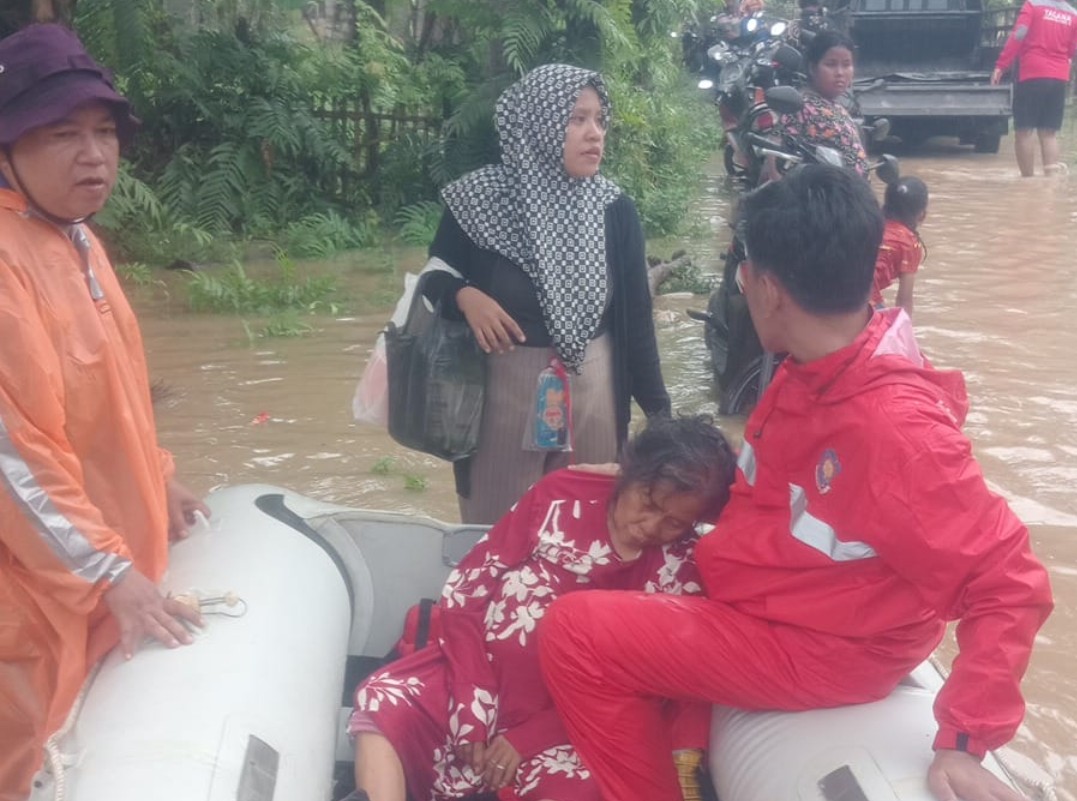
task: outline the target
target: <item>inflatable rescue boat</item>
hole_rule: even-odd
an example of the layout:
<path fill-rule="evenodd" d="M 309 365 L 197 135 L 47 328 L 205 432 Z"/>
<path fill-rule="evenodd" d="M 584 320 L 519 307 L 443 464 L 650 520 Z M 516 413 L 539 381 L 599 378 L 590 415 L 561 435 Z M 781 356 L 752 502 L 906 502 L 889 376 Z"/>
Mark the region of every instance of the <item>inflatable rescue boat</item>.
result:
<path fill-rule="evenodd" d="M 113 651 L 89 680 L 65 727 L 50 739 L 46 766 L 37 777 L 31 801 L 328 801 L 343 796 L 351 771 L 352 749 L 344 729 L 354 687 L 388 652 L 399 637 L 407 609 L 423 597 L 438 597 L 449 572 L 486 528 L 446 524 L 429 518 L 333 506 L 272 486 L 242 485 L 217 491 L 207 498 L 213 517 L 173 547 L 164 589 L 201 605 L 207 621 L 193 645 L 172 650 L 148 642 L 129 662 Z M 925 781 L 935 727 L 931 704 L 942 680 L 936 668 L 926 662 L 885 700 L 860 706 L 796 713 L 753 713 L 716 706 L 712 727 L 710 768 L 719 801 L 933 801 Z M 1012 782 L 993 755 L 984 764 L 1008 782 Z"/>

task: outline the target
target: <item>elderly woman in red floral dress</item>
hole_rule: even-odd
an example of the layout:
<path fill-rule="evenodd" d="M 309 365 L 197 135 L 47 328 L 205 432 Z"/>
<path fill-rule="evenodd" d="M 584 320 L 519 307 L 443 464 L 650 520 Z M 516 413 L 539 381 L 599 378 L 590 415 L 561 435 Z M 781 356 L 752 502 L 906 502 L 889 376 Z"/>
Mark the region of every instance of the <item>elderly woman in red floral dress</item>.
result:
<path fill-rule="evenodd" d="M 451 574 L 440 599 L 442 631 L 439 642 L 392 664 L 359 686 L 348 731 L 356 738 L 356 784 L 374 801 L 404 801 L 407 792 L 417 801 L 441 801 L 511 787 L 522 801 L 599 801 L 598 790 L 568 740 L 540 674 L 536 639 L 544 612 L 557 597 L 580 590 L 608 589 L 671 593 L 702 593 L 691 558 L 697 521 L 713 521 L 727 499 L 735 460 L 726 440 L 706 417 L 657 418 L 625 447 L 619 477 L 566 468 L 543 477 L 489 532 Z M 684 732 L 670 747 L 704 748 L 710 708 L 694 705 L 670 710 Z"/>

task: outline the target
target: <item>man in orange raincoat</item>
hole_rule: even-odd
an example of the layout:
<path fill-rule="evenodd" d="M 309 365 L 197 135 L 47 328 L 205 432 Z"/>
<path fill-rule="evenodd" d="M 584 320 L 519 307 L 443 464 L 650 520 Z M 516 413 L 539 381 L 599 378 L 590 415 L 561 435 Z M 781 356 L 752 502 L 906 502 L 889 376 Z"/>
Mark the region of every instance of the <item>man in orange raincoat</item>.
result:
<path fill-rule="evenodd" d="M 183 621 L 200 624 L 197 613 L 161 595 L 156 585 L 165 569 L 169 537 L 183 536 L 201 502 L 174 480 L 170 454 L 158 447 L 140 332 L 105 253 L 85 221 L 105 204 L 117 178 L 119 146 L 130 138 L 136 124 L 126 100 L 113 89 L 109 74 L 95 63 L 72 32 L 58 25 L 34 25 L 0 41 L 0 801 L 26 798 L 49 735 L 62 726 L 93 663 L 118 641 L 129 659 L 140 641 L 149 636 L 170 647 L 192 641 Z"/>

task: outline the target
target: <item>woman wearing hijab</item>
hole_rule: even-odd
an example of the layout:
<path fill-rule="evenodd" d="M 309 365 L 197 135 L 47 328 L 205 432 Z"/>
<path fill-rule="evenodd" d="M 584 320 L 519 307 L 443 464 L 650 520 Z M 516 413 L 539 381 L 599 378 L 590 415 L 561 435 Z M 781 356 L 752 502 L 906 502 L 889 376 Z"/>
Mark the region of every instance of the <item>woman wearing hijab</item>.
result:
<path fill-rule="evenodd" d="M 426 282 L 425 294 L 449 315 L 466 318 L 482 350 L 489 354 L 485 403 L 478 453 L 454 465 L 462 519 L 466 523 L 495 523 L 538 478 L 571 462 L 614 462 L 627 434 L 632 397 L 648 416 L 669 412 L 670 403 L 660 371 L 641 226 L 634 203 L 613 183 L 599 174 L 609 116 L 608 91 L 599 73 L 556 63 L 536 68 L 500 95 L 495 111 L 503 162 L 476 170 L 446 186 L 442 193 L 447 208 L 429 252 L 432 260 L 450 267 L 462 277 L 438 270 Z"/>

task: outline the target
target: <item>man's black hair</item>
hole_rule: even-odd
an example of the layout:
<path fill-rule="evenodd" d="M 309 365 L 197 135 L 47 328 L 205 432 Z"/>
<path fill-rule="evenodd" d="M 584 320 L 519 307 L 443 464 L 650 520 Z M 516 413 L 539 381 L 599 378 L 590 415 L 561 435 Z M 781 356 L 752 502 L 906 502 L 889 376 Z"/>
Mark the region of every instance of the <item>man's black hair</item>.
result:
<path fill-rule="evenodd" d="M 854 311 L 866 304 L 873 281 L 875 263 L 884 227 L 883 215 L 866 180 L 849 170 L 833 166 L 805 165 L 791 171 L 781 180 L 769 183 L 744 197 L 740 209 L 742 233 L 753 268 L 772 273 L 802 309 L 815 314 L 836 314 Z"/>

